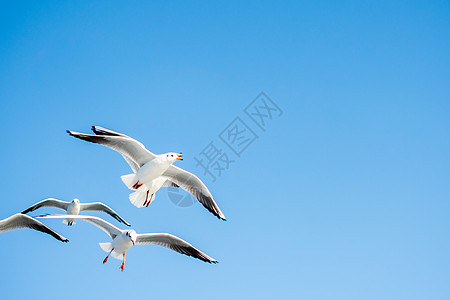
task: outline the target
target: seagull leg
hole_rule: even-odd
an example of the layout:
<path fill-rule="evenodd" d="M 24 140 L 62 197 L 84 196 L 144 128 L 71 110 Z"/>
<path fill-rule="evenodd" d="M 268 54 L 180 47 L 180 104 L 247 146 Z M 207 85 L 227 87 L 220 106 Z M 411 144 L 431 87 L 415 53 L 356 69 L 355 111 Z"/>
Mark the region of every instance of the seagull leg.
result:
<path fill-rule="evenodd" d="M 150 200 L 148 202 L 146 206 L 147 208 L 151 202 L 154 195 L 155 194 L 151 194 Z"/>
<path fill-rule="evenodd" d="M 112 252 L 113 250 L 114 252 L 114 248 L 112 248 L 112 249 L 107 256 L 103 261 L 103 263 L 104 265 L 107 261 L 109 257 Z"/>
<path fill-rule="evenodd" d="M 125 261 L 125 253 L 127 252 L 124 252 L 123 255 L 123 262 L 121 266 L 120 267 L 121 270 L 124 271 Z"/>
<path fill-rule="evenodd" d="M 149 190 L 147 190 L 146 196 L 146 200 L 144 202 L 143 206 L 149 207 L 148 206 L 147 202 L 148 200 Z"/>
<path fill-rule="evenodd" d="M 139 182 L 138 180 L 132 187 L 133 188 L 137 190 L 138 189 L 144 184 L 140 183 Z"/>

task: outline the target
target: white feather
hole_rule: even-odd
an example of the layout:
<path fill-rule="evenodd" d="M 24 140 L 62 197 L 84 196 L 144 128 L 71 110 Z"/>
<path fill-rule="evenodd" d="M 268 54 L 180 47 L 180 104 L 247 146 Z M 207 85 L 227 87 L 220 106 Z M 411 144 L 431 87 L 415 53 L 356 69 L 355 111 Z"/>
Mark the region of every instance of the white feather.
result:
<path fill-rule="evenodd" d="M 129 189 L 134 190 L 136 190 L 132 187 L 138 182 L 138 179 L 134 173 L 130 173 L 132 174 L 129 174 L 121 176 L 121 178 L 123 182 Z"/>
<path fill-rule="evenodd" d="M 112 243 L 111 242 L 107 242 L 105 243 L 99 243 L 100 246 L 102 250 L 109 253 L 111 251 L 112 247 Z"/>

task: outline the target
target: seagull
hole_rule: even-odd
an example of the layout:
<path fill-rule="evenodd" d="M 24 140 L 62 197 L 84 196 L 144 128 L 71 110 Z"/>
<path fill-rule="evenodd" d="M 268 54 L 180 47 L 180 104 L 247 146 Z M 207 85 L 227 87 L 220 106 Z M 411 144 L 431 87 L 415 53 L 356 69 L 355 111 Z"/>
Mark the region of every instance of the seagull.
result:
<path fill-rule="evenodd" d="M 130 166 L 134 173 L 122 176 L 121 179 L 127 187 L 135 192 L 131 193 L 129 197 L 130 201 L 137 207 L 147 207 L 153 201 L 155 193 L 162 187 L 180 187 L 192 194 L 202 205 L 217 217 L 225 221 L 226 218 L 214 200 L 211 193 L 205 185 L 197 176 L 178 167 L 173 165 L 176 160 L 182 160 L 182 153 L 168 153 L 156 155 L 148 150 L 138 141 L 128 136 L 109 129 L 93 125 L 92 129 L 95 135 L 82 133 L 71 131 L 66 131 L 72 136 L 86 141 L 103 145 L 108 147 L 120 153 Z"/>
<path fill-rule="evenodd" d="M 101 229 L 105 232 L 112 238 L 112 242 L 104 243 L 99 243 L 101 249 L 108 253 L 108 254 L 102 263 L 106 263 L 110 255 L 115 258 L 122 261 L 120 268 L 123 272 L 125 265 L 125 257 L 126 251 L 130 249 L 133 245 L 153 244 L 163 246 L 175 251 L 201 260 L 210 263 L 218 263 L 216 260 L 210 257 L 183 240 L 173 235 L 166 233 L 154 233 L 138 234 L 133 230 L 122 230 L 102 219 L 98 217 L 83 215 L 43 215 L 36 218 L 64 218 L 68 217 L 76 219 L 81 219 L 94 225 Z"/>
<path fill-rule="evenodd" d="M 21 212 L 23 214 L 33 211 L 41 207 L 52 207 L 59 208 L 66 211 L 68 215 L 77 215 L 83 211 L 102 211 L 112 216 L 112 217 L 128 226 L 131 226 L 124 219 L 119 216 L 116 212 L 106 205 L 100 202 L 90 203 L 80 203 L 79 199 L 75 199 L 70 202 L 63 201 L 56 199 L 52 198 L 48 198 L 37 203 L 28 208 Z M 68 218 L 63 220 L 63 223 L 70 226 L 76 223 L 76 220 Z"/>
<path fill-rule="evenodd" d="M 0 233 L 22 228 L 30 228 L 51 235 L 55 238 L 63 242 L 68 242 L 69 240 L 64 237 L 48 227 L 39 221 L 27 215 L 19 213 L 12 216 L 2 220 L 0 220 Z"/>

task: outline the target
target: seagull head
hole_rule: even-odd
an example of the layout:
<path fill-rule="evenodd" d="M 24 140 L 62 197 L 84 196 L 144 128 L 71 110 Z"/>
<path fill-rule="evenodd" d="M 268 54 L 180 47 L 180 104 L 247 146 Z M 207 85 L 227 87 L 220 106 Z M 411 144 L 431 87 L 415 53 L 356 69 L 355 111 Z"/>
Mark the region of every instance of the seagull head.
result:
<path fill-rule="evenodd" d="M 74 198 L 72 202 L 78 204 L 80 203 L 79 199 L 75 198 L 75 200 Z"/>
<path fill-rule="evenodd" d="M 170 153 L 166 153 L 165 156 L 168 162 L 173 163 L 177 160 L 184 160 L 182 159 L 182 155 L 181 151 L 180 153 L 168 152 Z"/>
<path fill-rule="evenodd" d="M 134 246 L 136 241 L 137 235 L 137 233 L 133 230 L 128 230 L 125 232 L 125 236 L 133 243 Z"/>

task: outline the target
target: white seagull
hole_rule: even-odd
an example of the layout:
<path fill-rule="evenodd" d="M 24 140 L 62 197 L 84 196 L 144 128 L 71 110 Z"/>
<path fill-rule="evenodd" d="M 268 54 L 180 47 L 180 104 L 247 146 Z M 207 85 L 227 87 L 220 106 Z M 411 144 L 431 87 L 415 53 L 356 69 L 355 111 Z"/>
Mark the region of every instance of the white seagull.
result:
<path fill-rule="evenodd" d="M 114 258 L 122 261 L 120 268 L 123 272 L 125 264 L 125 257 L 126 251 L 134 245 L 154 244 L 163 246 L 185 255 L 194 257 L 208 263 L 217 263 L 217 261 L 202 252 L 183 240 L 173 235 L 166 233 L 156 233 L 138 234 L 133 230 L 122 230 L 100 218 L 86 215 L 47 215 L 36 217 L 39 218 L 64 218 L 68 217 L 76 219 L 81 219 L 94 225 L 101 229 L 111 237 L 113 241 L 106 243 L 99 243 L 100 246 L 104 251 L 109 253 L 102 263 L 106 263 L 110 255 Z"/>
<path fill-rule="evenodd" d="M 154 194 L 162 187 L 180 187 L 192 194 L 203 206 L 220 219 L 226 220 L 224 215 L 214 200 L 210 192 L 202 181 L 197 176 L 178 167 L 171 165 L 177 160 L 181 160 L 182 153 L 169 153 L 156 155 L 148 150 L 138 141 L 126 135 L 98 126 L 93 126 L 92 129 L 96 135 L 80 133 L 72 131 L 66 131 L 71 135 L 77 138 L 94 143 L 104 145 L 120 153 L 131 167 L 134 173 L 122 176 L 122 180 L 127 187 L 135 192 L 130 194 L 129 199 L 136 207 L 148 206 L 154 198 Z"/>
<path fill-rule="evenodd" d="M 61 209 L 66 211 L 68 215 L 77 215 L 83 211 L 101 211 L 107 213 L 120 222 L 124 223 L 125 225 L 130 226 L 124 219 L 119 216 L 116 212 L 106 205 L 100 202 L 90 203 L 80 203 L 79 199 L 75 199 L 70 202 L 63 201 L 56 199 L 52 198 L 48 198 L 37 203 L 28 208 L 21 212 L 23 214 L 33 211 L 41 207 L 53 207 Z M 76 220 L 68 218 L 63 220 L 63 223 L 70 226 L 76 223 Z"/>
<path fill-rule="evenodd" d="M 50 235 L 59 240 L 63 242 L 68 242 L 69 240 L 64 237 L 45 225 L 39 221 L 27 215 L 19 213 L 12 216 L 2 220 L 0 220 L 0 233 L 22 228 L 28 228 L 43 232 Z"/>

